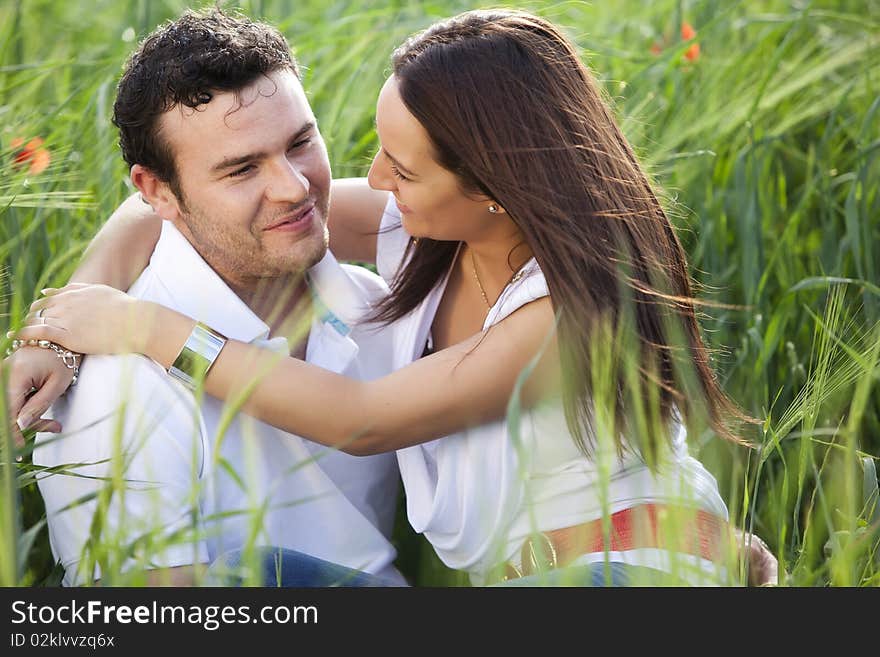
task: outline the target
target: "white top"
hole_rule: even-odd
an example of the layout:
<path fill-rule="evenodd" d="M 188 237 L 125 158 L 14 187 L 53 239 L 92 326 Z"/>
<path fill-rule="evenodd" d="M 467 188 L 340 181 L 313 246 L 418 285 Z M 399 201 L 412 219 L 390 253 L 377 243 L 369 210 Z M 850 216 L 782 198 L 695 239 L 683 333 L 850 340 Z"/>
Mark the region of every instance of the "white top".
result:
<path fill-rule="evenodd" d="M 93 478 L 113 475 L 107 458 L 124 451 L 127 461 L 125 499 L 111 498 L 102 536 L 110 545 L 121 546 L 150 531 L 157 536 L 121 568 L 169 567 L 211 561 L 220 553 L 249 545 L 273 545 L 297 550 L 337 563 L 404 581 L 392 565 L 396 553 L 389 540 L 393 526 L 398 487 L 395 455 L 356 457 L 311 443 L 242 414 L 232 415 L 230 425 L 224 429 L 225 402 L 207 396 L 198 410 L 192 394 L 154 362 L 141 356 L 88 356 L 82 366 L 78 383 L 53 408 L 54 416 L 62 422 L 65 432 L 59 439 L 49 434 L 39 434 L 33 463 L 48 467 L 82 463 L 69 469 L 73 474 L 41 476 L 38 485 L 45 500 L 53 555 L 66 568 L 65 585 L 81 583 L 85 577 L 77 569 L 97 504 L 94 498 L 65 510 L 74 500 L 99 493 L 102 482 Z M 310 287 L 320 309 L 310 328 L 306 361 L 358 379 L 376 378 L 389 373 L 389 334 L 353 326 L 368 304 L 388 292 L 383 280 L 364 269 L 338 264 L 330 253 L 309 271 Z M 164 222 L 161 236 L 148 267 L 129 292 L 134 296 L 157 302 L 197 318 L 228 337 L 290 353 L 286 338 L 269 338 L 269 327 L 222 281 L 171 223 Z M 197 534 L 164 546 L 162 537 L 191 527 Z"/>
<path fill-rule="evenodd" d="M 597 445 L 594 459 L 587 459 L 576 447 L 567 426 L 561 401 L 521 412 L 519 445 L 509 432 L 506 421 L 493 422 L 397 452 L 406 495 L 408 518 L 414 529 L 428 537 L 442 561 L 450 567 L 468 571 L 474 584 L 483 583 L 491 567 L 508 560 L 518 564 L 520 548 L 529 533 L 568 527 L 601 517 L 604 509 L 611 513 L 646 502 L 678 504 L 701 508 L 726 519 L 727 511 L 712 475 L 687 452 L 684 428 L 679 425 L 670 457 L 658 476 L 653 475 L 644 462 L 632 456 L 619 460 L 611 446 Z M 397 323 L 394 353 L 395 367 L 403 366 L 422 355 L 446 282 L 445 276 L 416 309 Z M 523 305 L 549 294 L 547 283 L 537 263 L 532 258 L 520 280 L 507 288 L 487 315 L 484 331 Z M 400 225 L 399 209 L 390 197 L 378 236 L 378 271 L 389 283 L 401 266 L 409 237 Z M 611 559 L 682 572 L 678 565 L 668 563 L 662 550 L 640 549 L 611 554 Z M 685 555 L 681 559 L 697 562 L 699 579 L 705 579 L 704 569 L 717 573 L 716 566 Z"/>

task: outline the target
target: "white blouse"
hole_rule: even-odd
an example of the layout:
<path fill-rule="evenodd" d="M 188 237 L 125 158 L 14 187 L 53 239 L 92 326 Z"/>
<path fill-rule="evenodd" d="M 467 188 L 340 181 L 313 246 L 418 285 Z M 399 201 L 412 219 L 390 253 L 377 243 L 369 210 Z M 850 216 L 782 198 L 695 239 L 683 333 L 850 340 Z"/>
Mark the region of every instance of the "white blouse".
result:
<path fill-rule="evenodd" d="M 668 463 L 656 475 L 636 456 L 619 459 L 611 446 L 603 450 L 598 440 L 592 460 L 578 450 L 568 429 L 561 401 L 526 409 L 521 412 L 518 438 L 509 431 L 506 420 L 492 422 L 396 452 L 406 493 L 408 519 L 415 530 L 427 536 L 442 561 L 451 568 L 468 571 L 474 584 L 483 584 L 490 569 L 505 561 L 519 563 L 519 551 L 528 534 L 576 525 L 646 502 L 674 504 L 700 508 L 725 519 L 728 513 L 713 476 L 695 459 L 688 455 L 684 427 L 679 424 Z M 394 369 L 405 366 L 422 355 L 448 278 L 448 273 L 419 305 L 395 325 Z M 382 220 L 377 247 L 377 269 L 389 283 L 403 264 L 404 253 L 410 238 L 401 226 L 399 211 L 391 195 Z M 488 313 L 483 330 L 502 320 L 523 305 L 549 294 L 547 282 L 533 258 L 518 281 L 508 287 Z M 661 550 L 643 548 L 610 554 L 612 560 L 670 570 L 668 555 Z M 701 573 L 716 571 L 711 563 L 698 563 Z M 602 560 L 604 552 L 577 561 Z M 698 562 L 703 559 L 683 557 Z"/>

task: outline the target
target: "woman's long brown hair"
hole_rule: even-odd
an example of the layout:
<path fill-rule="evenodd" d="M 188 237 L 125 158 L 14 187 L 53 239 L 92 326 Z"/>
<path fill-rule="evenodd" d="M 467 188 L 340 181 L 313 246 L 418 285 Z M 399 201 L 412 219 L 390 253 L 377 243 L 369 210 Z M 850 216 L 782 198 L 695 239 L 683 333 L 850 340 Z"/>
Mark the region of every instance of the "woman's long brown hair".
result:
<path fill-rule="evenodd" d="M 615 439 L 620 449 L 635 445 L 648 458 L 657 446 L 656 423 L 650 423 L 645 435 L 633 436 L 632 406 L 657 401 L 652 417 L 668 427 L 676 409 L 690 427 L 699 418 L 726 439 L 742 442 L 732 430 L 733 421 L 749 420 L 718 386 L 696 319 L 691 285 L 684 250 L 634 153 L 616 123 L 593 78 L 568 39 L 552 23 L 519 11 L 470 11 L 437 24 L 408 40 L 393 53 L 393 70 L 403 102 L 430 135 L 438 163 L 457 175 L 464 193 L 480 193 L 500 203 L 521 230 L 547 280 L 558 323 L 557 328 L 563 378 L 563 398 L 568 424 L 578 446 L 589 455 L 594 442 L 594 423 L 597 351 L 617 342 L 617 365 L 611 369 Z M 373 318 L 390 322 L 415 309 L 451 266 L 458 243 L 422 239 L 408 246 L 408 260 L 393 282 L 391 293 Z M 635 353 L 636 385 L 626 371 L 628 355 Z"/>

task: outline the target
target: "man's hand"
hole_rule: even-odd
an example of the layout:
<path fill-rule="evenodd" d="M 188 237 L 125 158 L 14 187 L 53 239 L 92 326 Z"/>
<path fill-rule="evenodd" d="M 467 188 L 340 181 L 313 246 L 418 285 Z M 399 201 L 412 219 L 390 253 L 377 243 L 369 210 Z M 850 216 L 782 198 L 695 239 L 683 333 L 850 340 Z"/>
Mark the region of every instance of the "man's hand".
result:
<path fill-rule="evenodd" d="M 12 430 L 16 445 L 20 447 L 24 446 L 23 430 L 30 428 L 38 431 L 53 432 L 61 432 L 61 425 L 57 421 L 40 419 L 48 408 L 69 386 L 74 372 L 63 364 L 54 351 L 37 347 L 22 347 L 1 363 L 8 376 L 8 385 L 7 390 L 9 414 L 13 422 Z"/>
<path fill-rule="evenodd" d="M 741 552 L 741 558 L 748 562 L 748 586 L 774 586 L 779 583 L 778 562 L 776 558 L 762 539 L 756 535 L 735 528 L 734 533 L 737 544 Z"/>

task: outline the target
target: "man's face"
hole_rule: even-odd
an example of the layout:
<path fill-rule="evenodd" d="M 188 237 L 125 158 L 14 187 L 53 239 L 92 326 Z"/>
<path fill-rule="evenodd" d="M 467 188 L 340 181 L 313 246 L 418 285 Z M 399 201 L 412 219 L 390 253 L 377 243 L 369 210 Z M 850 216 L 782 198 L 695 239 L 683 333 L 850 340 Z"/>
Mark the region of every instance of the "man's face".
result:
<path fill-rule="evenodd" d="M 239 99 L 232 93 L 215 93 L 212 101 L 195 109 L 175 107 L 160 118 L 160 135 L 170 147 L 175 161 L 181 195 L 178 201 L 180 214 L 174 222 L 206 261 L 233 288 L 253 291 L 261 281 L 307 270 L 325 255 L 327 240 L 326 230 L 331 176 L 326 149 L 301 85 L 292 71 L 283 69 L 262 77 L 240 91 Z"/>

